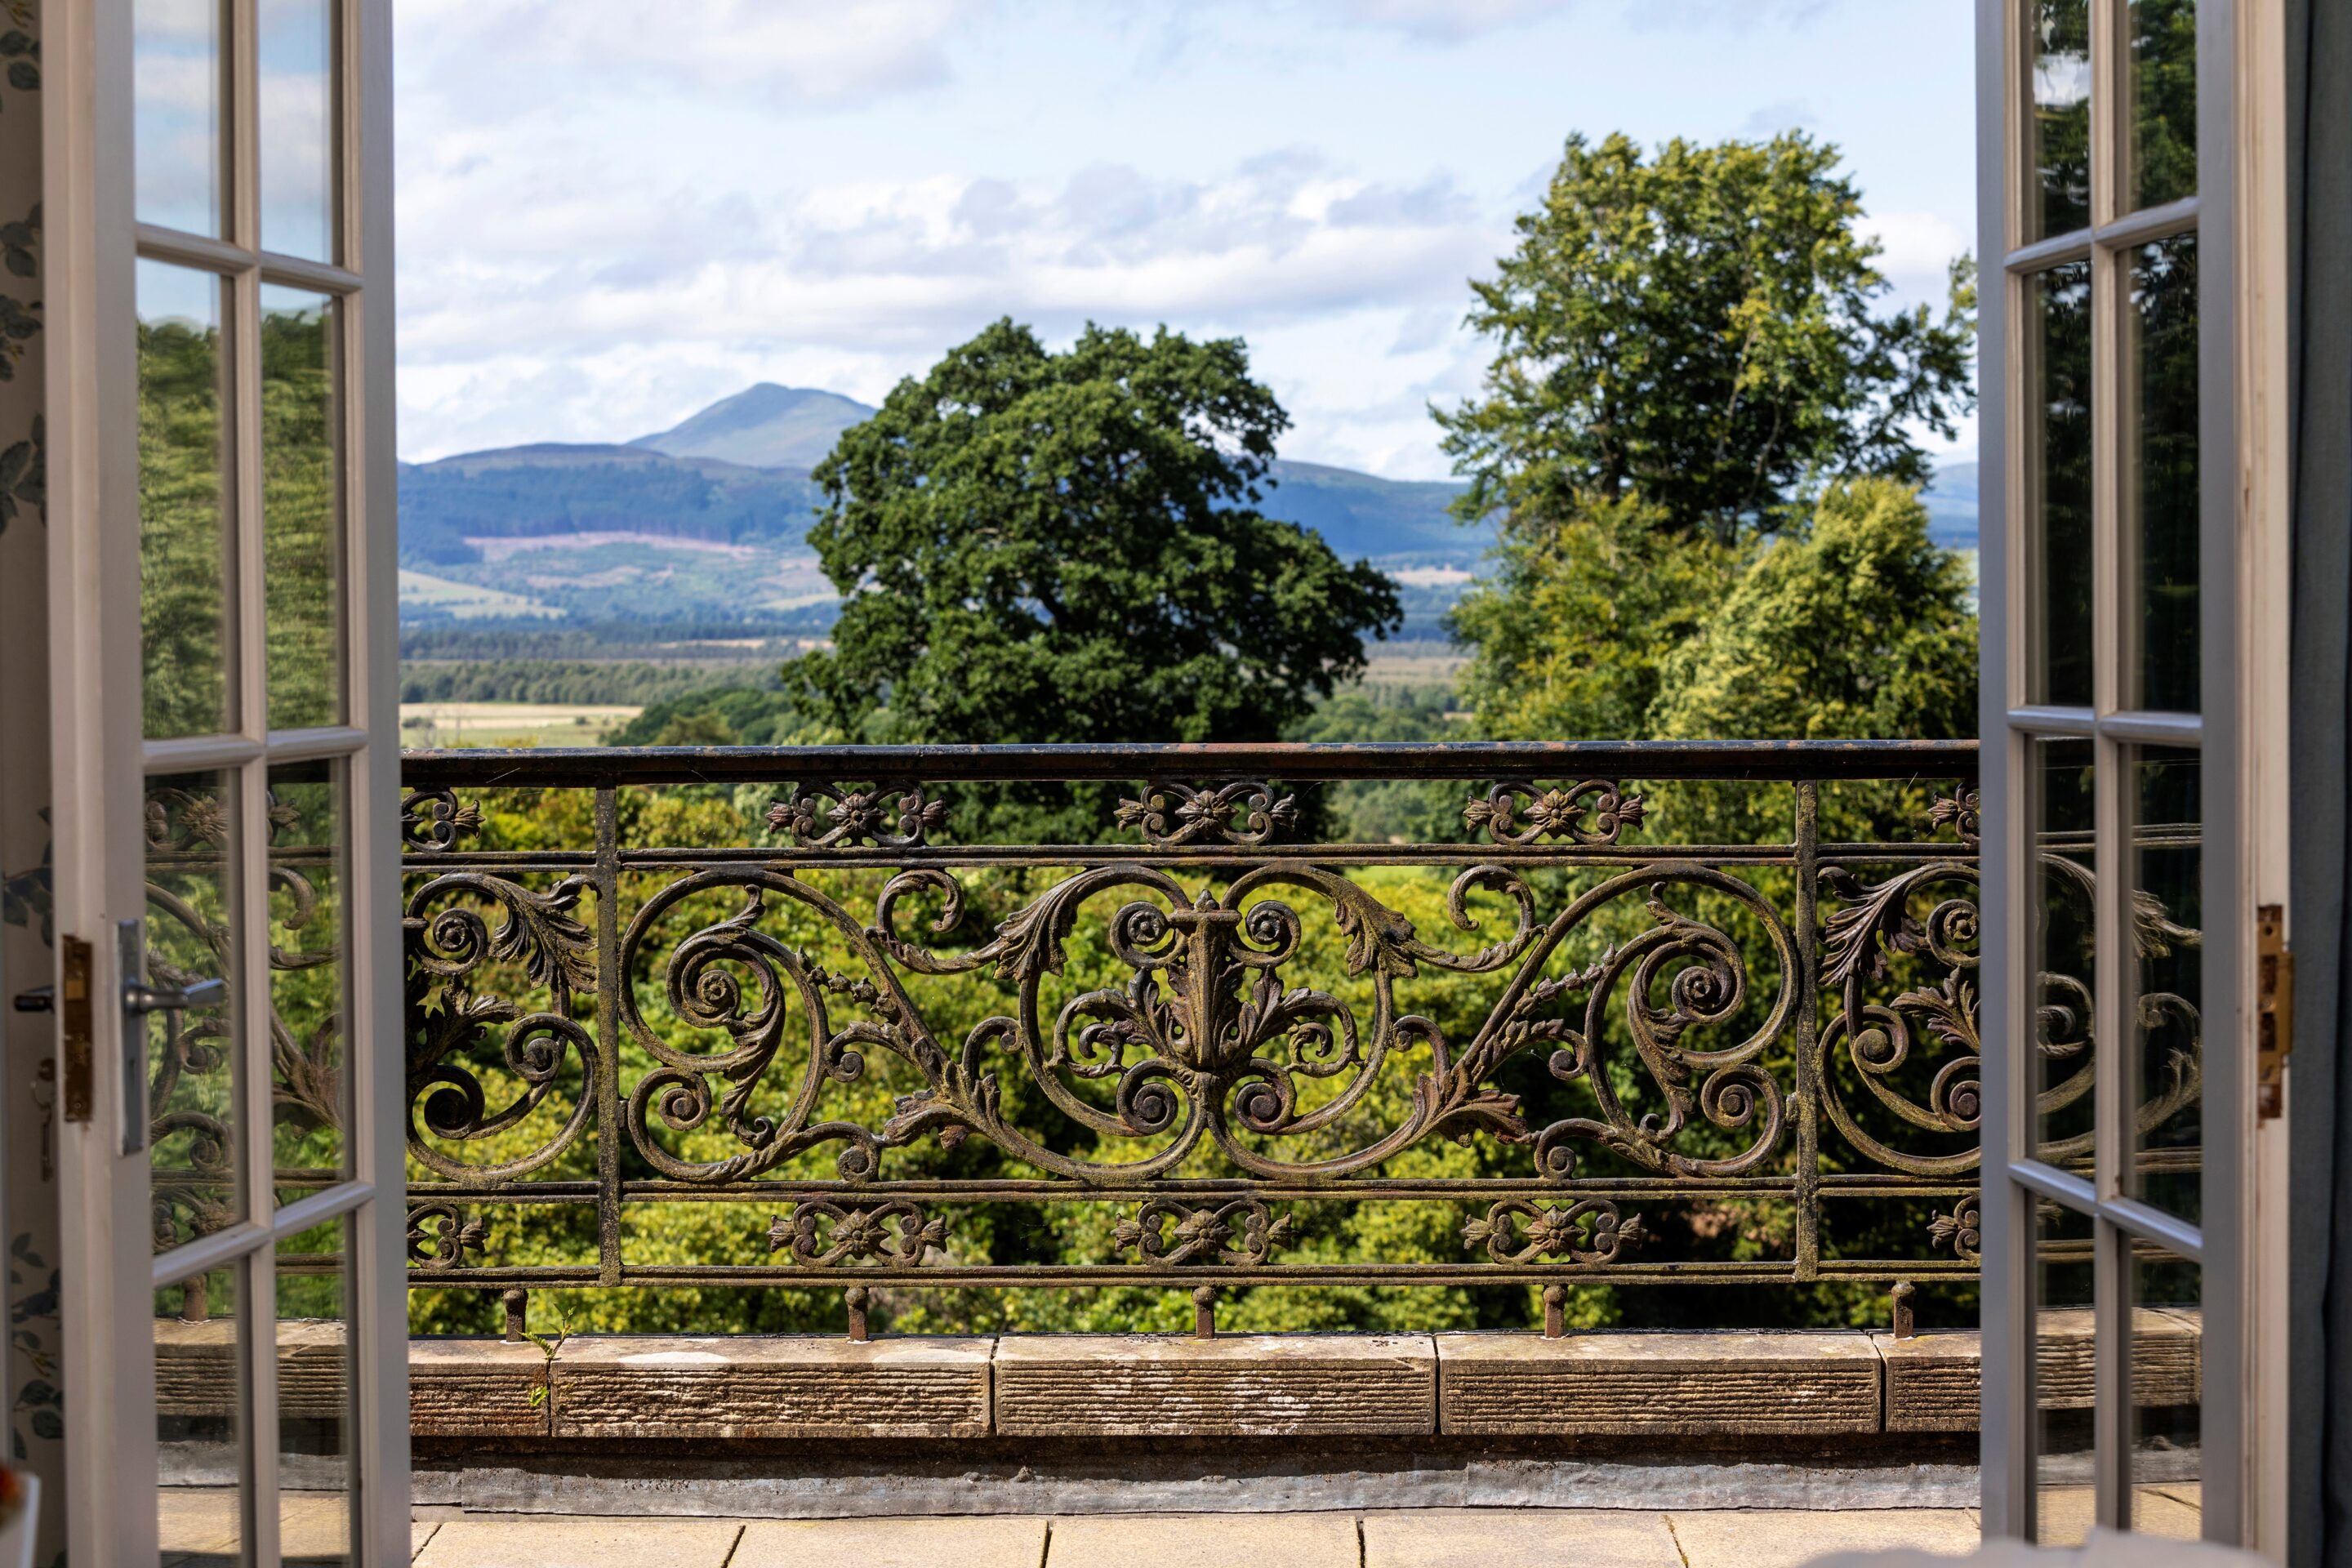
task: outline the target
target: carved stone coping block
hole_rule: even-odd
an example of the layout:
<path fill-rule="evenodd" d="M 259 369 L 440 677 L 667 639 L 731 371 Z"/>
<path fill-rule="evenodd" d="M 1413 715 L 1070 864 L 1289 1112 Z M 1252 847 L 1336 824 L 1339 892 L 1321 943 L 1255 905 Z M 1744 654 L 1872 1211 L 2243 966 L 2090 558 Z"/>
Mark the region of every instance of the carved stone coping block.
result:
<path fill-rule="evenodd" d="M 884 1338 L 862 1343 L 819 1336 L 613 1336 L 576 1337 L 563 1343 L 553 1365 L 554 1436 L 588 1437 L 863 1438 L 985 1436 L 991 1430 L 990 1339 Z"/>
<path fill-rule="evenodd" d="M 1234 1436 L 1423 1435 L 1435 1432 L 1437 1355 L 1424 1335 L 1268 1334 L 1196 1339 L 1140 1335 L 1007 1337 L 998 1342 L 994 1364 L 997 1433 L 1006 1436 Z"/>
<path fill-rule="evenodd" d="M 550 1430 L 550 1410 L 545 1397 L 533 1398 L 545 1383 L 545 1356 L 538 1345 L 471 1338 L 415 1338 L 409 1343 L 409 1384 L 412 1434 L 422 1436 L 504 1437 L 546 1436 Z"/>
<path fill-rule="evenodd" d="M 1927 1332 L 1906 1341 L 1881 1333 L 1872 1336 L 1886 1367 L 1886 1430 L 1913 1432 L 1975 1430 L 1980 1413 L 1980 1338 L 1974 1331 Z M 2132 1355 L 2135 1400 L 2143 1406 L 2189 1405 L 2200 1401 L 2201 1385 L 2200 1315 L 2176 1309 L 2136 1310 Z M 2093 1313 L 2087 1309 L 2054 1309 L 2040 1311 L 2037 1321 L 2037 1403 L 2042 1409 L 2090 1409 L 2094 1402 L 2095 1363 Z"/>
<path fill-rule="evenodd" d="M 1879 1431 L 1881 1363 L 1867 1336 L 1856 1332 L 1591 1333 L 1548 1340 L 1530 1332 L 1438 1334 L 1441 1431 L 1479 1435 L 1765 1434 L 1844 1434 Z"/>
<path fill-rule="evenodd" d="M 195 1323 L 165 1317 L 154 1321 L 158 1413 L 166 1415 L 201 1417 L 232 1415 L 237 1399 L 235 1365 L 236 1319 L 219 1318 Z M 282 1417 L 335 1418 L 343 1413 L 349 1376 L 344 1349 L 344 1326 L 341 1321 L 288 1319 L 277 1324 L 278 1404 Z"/>

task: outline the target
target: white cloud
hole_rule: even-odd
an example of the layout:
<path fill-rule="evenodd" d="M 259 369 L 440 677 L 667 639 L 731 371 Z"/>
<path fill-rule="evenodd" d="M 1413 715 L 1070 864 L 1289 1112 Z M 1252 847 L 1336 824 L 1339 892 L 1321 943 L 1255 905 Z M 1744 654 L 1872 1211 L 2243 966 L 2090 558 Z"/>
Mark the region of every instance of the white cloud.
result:
<path fill-rule="evenodd" d="M 1861 232 L 1878 242 L 1882 251 L 1875 263 L 1902 296 L 1940 306 L 1945 297 L 1948 266 L 1952 260 L 1973 248 L 1973 237 L 1941 214 L 1916 211 L 1866 214 L 1858 226 Z"/>
<path fill-rule="evenodd" d="M 605 171 L 541 164 L 463 135 L 419 163 L 403 187 L 403 448 L 412 455 L 511 438 L 615 439 L 667 423 L 677 387 L 708 400 L 754 378 L 793 379 L 873 397 L 994 317 L 1010 314 L 1058 341 L 1089 321 L 1252 337 L 1349 312 L 1387 312 L 1372 353 L 1425 352 L 1445 342 L 1464 277 L 1491 261 L 1501 228 L 1441 174 L 1400 186 L 1354 175 L 1309 153 L 1268 153 L 1202 180 L 1152 176 L 1126 164 L 1086 165 L 1055 183 L 946 177 L 853 181 L 754 196 L 676 185 L 624 208 L 608 199 Z M 661 391 L 631 392 L 629 379 L 667 363 Z M 1409 342 L 1396 323 L 1422 310 L 1438 310 L 1436 330 L 1415 319 Z"/>
<path fill-rule="evenodd" d="M 1569 12 L 1614 13 L 1638 30 L 1668 28 L 1714 31 L 1741 29 L 1767 21 L 1808 21 L 1827 10 L 1833 0 L 1335 0 L 1339 16 L 1358 26 L 1391 29 L 1416 37 L 1450 43 L 1538 23 Z"/>
<path fill-rule="evenodd" d="M 656 18 L 633 0 L 403 0 L 400 48 L 420 50 L 437 86 L 487 88 L 474 101 L 488 106 L 532 97 L 552 86 L 576 91 L 583 75 L 594 77 L 617 102 L 642 94 L 649 82 L 743 98 L 771 110 L 831 107 L 943 84 L 953 77 L 943 39 L 964 8 L 963 0 L 666 0 Z"/>

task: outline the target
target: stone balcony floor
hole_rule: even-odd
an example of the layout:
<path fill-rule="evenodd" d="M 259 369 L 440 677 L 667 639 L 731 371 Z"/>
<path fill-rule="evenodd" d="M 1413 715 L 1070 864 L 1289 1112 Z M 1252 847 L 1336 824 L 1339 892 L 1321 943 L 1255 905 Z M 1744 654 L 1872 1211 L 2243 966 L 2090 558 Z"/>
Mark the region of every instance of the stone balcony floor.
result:
<path fill-rule="evenodd" d="M 929 1516 L 798 1521 L 521 1514 L 445 1516 L 425 1508 L 412 1528 L 414 1568 L 1494 1568 L 1573 1561 L 1579 1568 L 1792 1568 L 1831 1552 L 1910 1548 L 1959 1557 L 1976 1549 L 1980 1524 L 1974 1510 L 1588 1510 L 1429 1509 L 1267 1513 Z M 163 1510 L 163 1568 L 233 1557 L 236 1493 L 226 1489 L 175 1489 Z M 340 1560 L 341 1508 L 289 1493 L 284 1544 L 289 1562 Z M 2193 1482 L 2141 1488 L 2134 1506 L 2141 1531 L 2186 1540 L 2199 1534 L 2200 1488 Z M 2088 1488 L 2045 1490 L 2045 1538 L 2079 1541 L 2091 1524 Z"/>
<path fill-rule="evenodd" d="M 1974 1510 L 1622 1510 L 1485 1508 L 1316 1512 L 887 1518 L 806 1521 L 520 1516 L 421 1520 L 414 1526 L 415 1568 L 1501 1568 L 1572 1561 L 1580 1568 L 1794 1568 L 1829 1552 L 1909 1548 L 1958 1557 L 1978 1547 L 1979 1519 Z M 2189 1483 L 2141 1489 L 2135 1507 L 2142 1531 L 2189 1540 L 2199 1534 L 2199 1488 Z M 2088 1489 L 2045 1492 L 2049 1538 L 2080 1540 L 2091 1523 Z"/>
<path fill-rule="evenodd" d="M 1910 1547 L 1959 1556 L 1977 1546 L 1979 1522 L 1972 1510 L 1646 1511 L 1467 1509 L 1265 1514 L 930 1517 L 818 1521 L 480 1517 L 415 1524 L 415 1568 L 1499 1568 L 1572 1561 L 1580 1568 L 1792 1568 L 1827 1552 Z"/>

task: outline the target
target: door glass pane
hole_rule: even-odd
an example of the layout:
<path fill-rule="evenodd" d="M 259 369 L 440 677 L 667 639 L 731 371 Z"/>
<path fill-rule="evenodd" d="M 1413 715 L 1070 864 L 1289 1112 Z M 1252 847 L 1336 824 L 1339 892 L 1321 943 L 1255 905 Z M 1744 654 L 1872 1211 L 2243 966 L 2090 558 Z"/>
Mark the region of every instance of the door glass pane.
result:
<path fill-rule="evenodd" d="M 241 1487 L 244 1431 L 241 1323 L 236 1269 L 222 1269 L 156 1290 L 154 1331 L 160 1485 L 157 1506 L 162 1568 L 232 1568 L 240 1563 L 247 1533 Z"/>
<path fill-rule="evenodd" d="M 2136 405 L 2125 431 L 2132 445 L 2121 468 L 2130 493 L 2126 500 L 2126 548 L 2135 553 L 2137 585 L 2126 589 L 2126 605 L 2139 608 L 2137 657 L 2126 657 L 2126 707 L 2194 712 L 2200 710 L 2199 569 L 2200 552 L 2198 290 L 2196 237 L 2183 234 L 2138 247 L 2130 254 L 2130 310 L 2126 313 L 2128 362 L 2125 389 Z"/>
<path fill-rule="evenodd" d="M 142 260 L 137 268 L 143 734 L 152 740 L 230 731 L 237 722 L 231 679 L 233 554 L 224 454 L 226 363 L 222 346 L 223 288 L 213 275 Z"/>
<path fill-rule="evenodd" d="M 2044 1545 L 2075 1545 L 2085 1540 L 2094 1521 L 2094 1410 L 2095 1381 L 2092 1251 L 2094 1222 L 2087 1216 L 2044 1199 L 2034 1199 L 2033 1318 L 2037 1539 Z"/>
<path fill-rule="evenodd" d="M 336 306 L 327 296 L 267 286 L 261 289 L 265 602 L 269 728 L 280 729 L 340 724 L 343 717 L 340 623 L 340 506 L 332 344 Z"/>
<path fill-rule="evenodd" d="M 2029 395 L 2027 440 L 2028 563 L 2032 573 L 2029 626 L 2029 701 L 2085 708 L 2092 702 L 2092 485 L 2090 266 L 2074 262 L 2035 275 L 2030 285 L 2027 355 Z"/>
<path fill-rule="evenodd" d="M 2032 67 L 2032 121 L 2034 171 L 2027 203 L 2028 242 L 2084 228 L 2090 222 L 2090 0 L 2032 0 L 2033 58 Z"/>
<path fill-rule="evenodd" d="M 211 772 L 151 778 L 145 795 L 148 981 L 157 987 L 184 987 L 200 980 L 221 979 L 230 985 L 231 1005 L 208 1009 L 151 1013 L 144 1016 L 149 1069 L 154 1248 L 158 1253 L 223 1229 L 243 1216 L 236 991 L 239 816 L 233 773 Z"/>
<path fill-rule="evenodd" d="M 268 250 L 320 261 L 331 261 L 333 195 L 331 63 L 331 0 L 257 0 L 258 95 L 257 99 L 261 246 Z"/>
<path fill-rule="evenodd" d="M 2037 974 L 2035 1028 L 2038 1158 L 2065 1168 L 2087 1173 L 2092 1156 L 2095 1117 L 2093 1082 L 2094 887 L 2092 743 L 2085 739 L 2040 739 L 2030 742 L 2028 821 L 2032 826 L 2037 903 L 2032 953 Z"/>
<path fill-rule="evenodd" d="M 217 0 L 133 0 L 132 21 L 135 208 L 137 219 L 216 238 L 220 234 L 222 157 L 219 107 L 222 100 L 221 7 Z"/>
<path fill-rule="evenodd" d="M 2134 1298 L 2130 1528 L 2140 1532 L 2185 1540 L 2201 1537 L 2200 1364 L 2201 1319 L 2198 1267 L 2149 1243 L 2138 1243 L 2129 1270 Z"/>
<path fill-rule="evenodd" d="M 2136 208 L 2156 206 L 2196 192 L 2196 0 L 2128 0 L 2126 26 L 2128 57 L 2125 85 L 2131 97 L 2128 118 L 2132 145 L 2130 205 Z"/>
<path fill-rule="evenodd" d="M 352 1377 L 346 1312 L 347 1220 L 339 1219 L 279 1243 L 278 1263 L 280 1538 L 283 1562 L 315 1568 L 351 1562 L 351 1481 L 349 1451 Z"/>
<path fill-rule="evenodd" d="M 2135 1040 L 2125 1059 L 2135 1079 L 2126 1087 L 2126 1101 L 2134 1107 L 2137 1146 L 2126 1173 L 2127 1192 L 2192 1222 L 2200 1218 L 2200 1047 L 2201 816 L 2199 754 L 2192 751 L 2149 747 L 2126 754 L 2131 770 L 2131 915 L 2136 959 Z"/>
<path fill-rule="evenodd" d="M 272 766 L 269 772 L 269 905 L 272 984 L 273 1088 L 278 1119 L 274 1131 L 277 1197 L 280 1204 L 298 1201 L 348 1174 L 345 1121 L 343 917 L 340 847 L 344 841 L 341 763 L 320 761 Z"/>

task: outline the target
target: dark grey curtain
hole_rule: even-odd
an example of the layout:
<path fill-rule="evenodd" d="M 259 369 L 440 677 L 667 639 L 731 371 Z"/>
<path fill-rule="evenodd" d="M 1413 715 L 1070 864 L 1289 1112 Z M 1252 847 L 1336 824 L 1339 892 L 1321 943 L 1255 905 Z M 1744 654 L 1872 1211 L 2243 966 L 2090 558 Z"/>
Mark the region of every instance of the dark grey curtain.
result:
<path fill-rule="evenodd" d="M 2295 365 L 2294 586 L 2292 715 L 2293 933 L 2296 965 L 2296 1037 L 2292 1066 L 2290 1561 L 2294 1568 L 2352 1568 L 2352 1068 L 2347 1068 L 2347 1027 L 2352 1027 L 2352 930 L 2347 930 L 2347 803 L 2352 801 L 2352 731 L 2347 731 L 2347 654 L 2352 654 L 2352 5 L 2346 0 L 2289 0 L 2292 309 Z"/>

